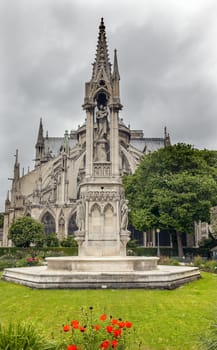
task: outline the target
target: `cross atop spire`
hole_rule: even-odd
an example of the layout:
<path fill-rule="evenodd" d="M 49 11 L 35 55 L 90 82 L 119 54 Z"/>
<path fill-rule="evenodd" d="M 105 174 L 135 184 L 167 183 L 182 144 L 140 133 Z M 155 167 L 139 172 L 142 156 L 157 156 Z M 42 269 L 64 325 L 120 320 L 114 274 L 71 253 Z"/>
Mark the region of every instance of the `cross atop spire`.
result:
<path fill-rule="evenodd" d="M 104 21 L 102 17 L 100 22 L 98 40 L 97 45 L 95 62 L 93 64 L 93 69 L 92 80 L 97 80 L 100 71 L 105 71 L 105 72 L 107 76 L 109 80 L 111 76 L 111 64 L 109 60 L 108 48 L 107 43 L 105 28 Z"/>

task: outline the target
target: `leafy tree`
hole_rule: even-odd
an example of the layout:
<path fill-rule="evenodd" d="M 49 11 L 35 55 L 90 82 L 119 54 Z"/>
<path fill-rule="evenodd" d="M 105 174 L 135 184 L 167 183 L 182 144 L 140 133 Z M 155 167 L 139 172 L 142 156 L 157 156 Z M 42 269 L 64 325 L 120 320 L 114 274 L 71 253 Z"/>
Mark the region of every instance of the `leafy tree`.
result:
<path fill-rule="evenodd" d="M 30 217 L 21 217 L 17 219 L 11 224 L 11 225 L 9 229 L 9 239 L 11 239 L 13 243 L 16 247 L 29 247 L 31 243 L 32 244 L 39 246 L 44 242 L 45 238 L 44 230 L 43 225 L 38 221 Z"/>
<path fill-rule="evenodd" d="M 183 256 L 181 237 L 183 233 L 192 233 L 194 229 L 194 221 L 203 221 L 210 222 L 210 211 L 212 206 L 217 204 L 217 151 L 199 150 L 194 148 L 190 145 L 182 144 L 172 145 L 152 153 L 144 157 L 134 175 L 130 176 L 124 178 L 124 184 L 127 197 L 129 201 L 130 215 L 130 220 L 135 228 L 141 231 L 147 230 L 154 227 L 176 232 L 178 246 L 179 256 Z"/>

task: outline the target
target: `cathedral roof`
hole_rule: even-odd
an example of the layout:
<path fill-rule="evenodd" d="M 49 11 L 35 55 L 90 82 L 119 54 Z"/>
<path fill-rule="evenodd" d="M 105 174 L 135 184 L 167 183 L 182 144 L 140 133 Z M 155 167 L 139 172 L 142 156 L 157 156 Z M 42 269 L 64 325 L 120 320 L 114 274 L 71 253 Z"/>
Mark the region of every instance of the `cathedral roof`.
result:
<path fill-rule="evenodd" d="M 49 154 L 50 152 L 51 157 L 53 157 L 59 155 L 60 152 L 64 146 L 64 137 L 48 137 L 50 138 L 45 138 L 44 142 L 45 144 L 45 154 Z M 77 141 L 78 140 L 69 138 L 68 140 L 69 144 L 69 147 L 72 148 L 77 144 Z"/>
<path fill-rule="evenodd" d="M 140 151 L 143 152 L 148 151 L 152 152 L 164 147 L 165 145 L 165 143 L 164 138 L 139 138 L 137 139 L 131 139 L 130 144 Z"/>

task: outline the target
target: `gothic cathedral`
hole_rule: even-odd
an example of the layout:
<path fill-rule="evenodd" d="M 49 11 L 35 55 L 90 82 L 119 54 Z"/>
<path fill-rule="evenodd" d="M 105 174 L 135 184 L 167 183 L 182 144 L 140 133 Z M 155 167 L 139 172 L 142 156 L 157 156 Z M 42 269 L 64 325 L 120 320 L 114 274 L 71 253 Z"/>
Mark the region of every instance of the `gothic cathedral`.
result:
<path fill-rule="evenodd" d="M 95 61 L 94 60 L 91 80 L 85 84 L 85 93 L 83 107 L 86 114 L 85 122 L 74 131 L 66 131 L 63 138 L 44 136 L 42 119 L 40 122 L 36 146 L 35 163 L 35 168 L 27 173 L 20 175 L 20 168 L 17 150 L 11 191 L 5 202 L 3 245 L 7 247 L 10 243 L 7 238 L 10 225 L 14 219 L 24 216 L 30 216 L 40 221 L 44 224 L 46 234 L 57 233 L 59 240 L 74 234 L 79 245 L 81 255 L 122 255 L 129 239 L 128 222 L 128 209 L 121 181 L 121 176 L 133 174 L 143 155 L 171 143 L 166 129 L 162 138 L 144 138 L 142 130 L 131 130 L 130 126 L 126 126 L 120 116 L 122 106 L 120 98 L 120 77 L 116 49 L 114 53 L 113 68 L 110 62 L 104 22 L 102 18 L 99 30 Z"/>

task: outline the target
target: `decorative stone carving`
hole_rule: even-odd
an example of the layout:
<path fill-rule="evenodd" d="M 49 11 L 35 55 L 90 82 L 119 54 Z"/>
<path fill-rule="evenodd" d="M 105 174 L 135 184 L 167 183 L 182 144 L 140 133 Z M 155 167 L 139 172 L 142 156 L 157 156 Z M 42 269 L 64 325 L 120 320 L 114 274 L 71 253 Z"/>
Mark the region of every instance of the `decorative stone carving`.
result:
<path fill-rule="evenodd" d="M 89 191 L 84 195 L 85 200 L 90 201 L 118 201 L 120 198 L 120 196 L 118 192 L 114 191 Z"/>
<path fill-rule="evenodd" d="M 122 231 L 126 231 L 127 230 L 128 222 L 128 213 L 129 211 L 127 203 L 128 203 L 127 200 L 122 200 L 121 203 L 121 229 Z"/>
<path fill-rule="evenodd" d="M 77 203 L 77 209 L 76 222 L 78 229 L 78 231 L 84 231 L 85 227 L 84 228 L 85 224 L 85 208 L 84 204 L 82 200 L 79 200 Z"/>
<path fill-rule="evenodd" d="M 111 164 L 105 163 L 96 163 L 98 164 L 94 164 L 94 176 L 99 177 L 106 177 L 111 175 Z"/>
<path fill-rule="evenodd" d="M 97 139 L 106 138 L 107 133 L 108 129 L 108 120 L 107 118 L 108 114 L 108 110 L 106 106 L 100 105 L 96 113 L 97 131 Z"/>

